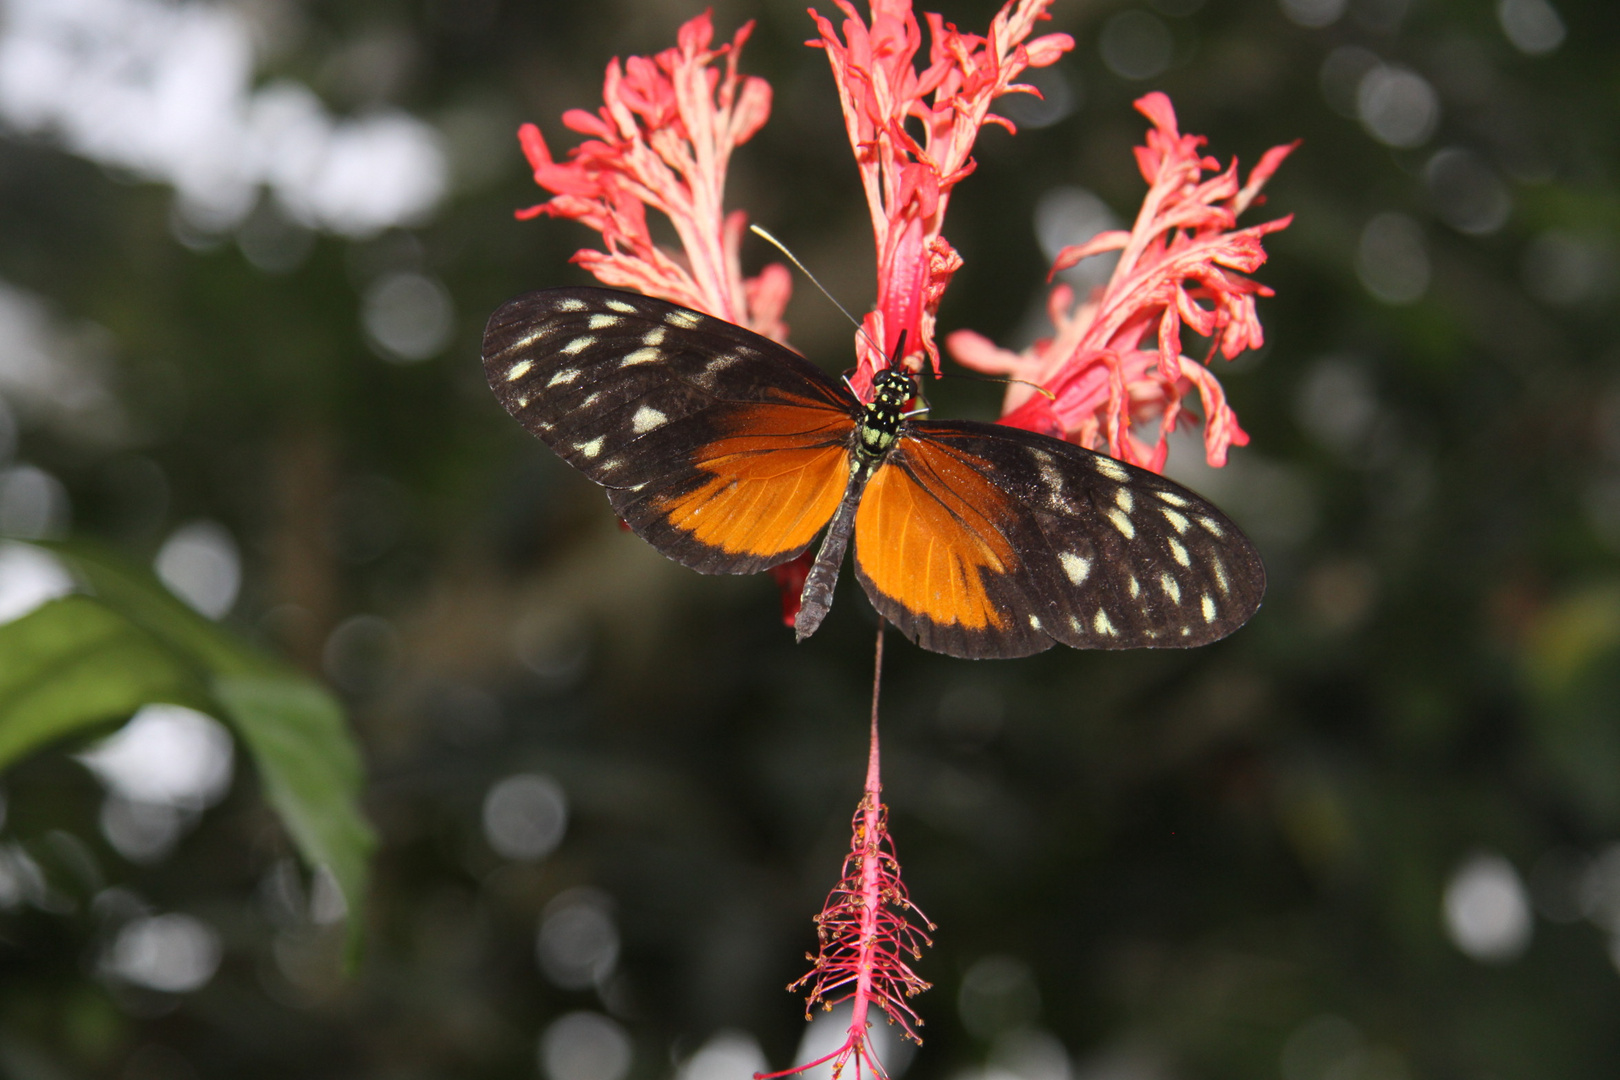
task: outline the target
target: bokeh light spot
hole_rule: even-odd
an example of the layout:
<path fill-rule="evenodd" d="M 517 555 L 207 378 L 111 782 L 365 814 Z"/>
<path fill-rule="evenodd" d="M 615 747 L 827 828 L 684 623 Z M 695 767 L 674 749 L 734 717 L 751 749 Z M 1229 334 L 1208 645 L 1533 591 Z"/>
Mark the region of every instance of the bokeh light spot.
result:
<path fill-rule="evenodd" d="M 1169 28 L 1162 19 L 1150 12 L 1132 9 L 1120 12 L 1109 18 L 1100 31 L 1098 42 L 1101 57 L 1110 71 L 1123 78 L 1138 81 L 1152 78 L 1169 69 L 1174 53 L 1174 40 Z"/>
<path fill-rule="evenodd" d="M 582 887 L 565 891 L 550 902 L 542 914 L 537 941 L 537 958 L 543 971 L 552 982 L 563 989 L 580 990 L 604 984 L 617 964 L 620 945 L 618 930 L 613 920 L 611 898 L 596 888 Z"/>
<path fill-rule="evenodd" d="M 77 757 L 112 793 L 129 800 L 199 811 L 217 803 L 230 788 L 234 754 L 230 735 L 216 720 L 195 710 L 172 704 L 154 704 L 143 707 L 120 730 Z"/>
<path fill-rule="evenodd" d="M 567 799 L 561 787 L 550 777 L 537 774 L 522 774 L 506 778 L 491 787 L 484 800 L 482 818 L 485 836 L 492 849 L 505 858 L 517 860 L 537 860 L 549 855 L 561 841 L 567 825 Z"/>
<path fill-rule="evenodd" d="M 441 352 L 448 342 L 454 327 L 453 307 L 448 291 L 437 279 L 413 272 L 387 274 L 366 288 L 362 308 L 362 321 L 369 339 L 385 358 L 399 362 L 414 362 L 427 359 Z"/>
<path fill-rule="evenodd" d="M 59 561 L 47 552 L 31 545 L 0 541 L 0 625 L 22 617 L 48 601 L 72 592 L 74 588 L 73 579 Z"/>
<path fill-rule="evenodd" d="M 65 487 L 54 476 L 32 465 L 20 464 L 0 470 L 0 535 L 21 539 L 48 539 L 60 537 L 67 529 L 69 518 L 69 501 Z"/>
<path fill-rule="evenodd" d="M 1363 75 L 1357 89 L 1357 114 L 1366 130 L 1377 140 L 1392 147 L 1407 148 L 1421 146 L 1431 138 L 1439 123 L 1440 105 L 1438 96 L 1429 82 L 1416 72 L 1395 65 L 1380 65 Z"/>
<path fill-rule="evenodd" d="M 108 972 L 128 982 L 151 989 L 176 994 L 191 992 L 201 988 L 212 978 L 220 963 L 222 951 L 219 935 L 210 925 L 195 917 L 180 912 L 133 919 L 120 930 L 103 962 Z"/>
<path fill-rule="evenodd" d="M 1414 303 L 1426 293 L 1430 279 L 1430 263 L 1421 227 L 1411 217 L 1395 212 L 1387 212 L 1374 216 L 1363 229 L 1357 251 L 1356 270 L 1363 285 L 1370 294 L 1387 304 L 1402 305 Z"/>
<path fill-rule="evenodd" d="M 622 1080 L 629 1072 L 633 1059 L 633 1047 L 629 1036 L 617 1022 L 599 1012 L 580 1011 L 564 1015 L 547 1027 L 539 1042 L 539 1063 L 548 1080 Z"/>
<path fill-rule="evenodd" d="M 710 1037 L 678 1070 L 675 1080 L 750 1080 L 755 1073 L 767 1071 L 768 1063 L 757 1041 L 745 1032 L 734 1030 L 722 1030 Z"/>
<path fill-rule="evenodd" d="M 1557 50 L 1565 39 L 1566 29 L 1563 20 L 1548 0 L 1498 0 L 1496 9 L 1499 22 L 1505 35 L 1515 48 L 1530 56 L 1543 56 Z"/>
<path fill-rule="evenodd" d="M 1524 885 L 1513 865 L 1499 855 L 1473 856 L 1457 869 L 1445 889 L 1443 904 L 1444 923 L 1449 937 L 1460 950 L 1474 959 L 1485 963 L 1500 963 L 1516 959 L 1529 944 L 1532 932 L 1530 905 Z"/>
<path fill-rule="evenodd" d="M 154 561 L 154 570 L 172 592 L 202 614 L 217 619 L 228 613 L 235 602 L 241 584 L 241 567 L 239 551 L 232 537 L 224 527 L 212 521 L 197 521 L 181 526 L 163 544 Z"/>
<path fill-rule="evenodd" d="M 1300 26 L 1315 29 L 1327 27 L 1336 22 L 1345 12 L 1349 0 L 1280 0 L 1280 6 L 1283 13 L 1288 19 Z"/>
<path fill-rule="evenodd" d="M 1498 232 L 1507 221 L 1512 208 L 1512 199 L 1506 185 L 1491 166 L 1475 153 L 1464 148 L 1452 147 L 1436 152 L 1424 169 L 1424 178 L 1440 218 L 1459 231 L 1471 235 L 1482 236 Z"/>

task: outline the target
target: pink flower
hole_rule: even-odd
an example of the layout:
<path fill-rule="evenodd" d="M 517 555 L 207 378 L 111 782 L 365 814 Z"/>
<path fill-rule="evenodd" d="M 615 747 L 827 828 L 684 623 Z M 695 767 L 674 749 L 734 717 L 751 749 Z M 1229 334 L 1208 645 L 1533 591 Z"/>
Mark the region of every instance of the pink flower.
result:
<path fill-rule="evenodd" d="M 1040 384 L 1051 398 L 1011 386 L 1002 421 L 1074 441 L 1150 468 L 1161 469 L 1185 397 L 1196 390 L 1202 402 L 1208 460 L 1222 465 L 1228 446 L 1248 441 L 1205 363 L 1182 355 L 1181 330 L 1186 324 L 1229 359 L 1263 342 L 1253 297 L 1271 292 L 1247 277 L 1265 261 L 1261 237 L 1288 225 L 1288 217 L 1238 230 L 1235 222 L 1293 147 L 1272 148 L 1241 187 L 1235 162 L 1225 170 L 1199 152 L 1205 140 L 1179 134 L 1168 97 L 1154 92 L 1136 103 L 1154 125 L 1136 159 L 1150 188 L 1132 230 L 1106 233 L 1059 253 L 1053 274 L 1105 250 L 1121 252 L 1109 285 L 1076 305 L 1071 287 L 1058 285 L 1049 298 L 1056 335 L 1018 354 L 967 330 L 949 335 L 947 349 L 967 366 Z M 599 232 L 605 250 L 583 249 L 573 258 L 601 280 L 701 310 L 785 342 L 789 275 L 774 263 L 752 280 L 740 274 L 741 212 L 724 213 L 722 196 L 729 154 L 758 130 L 769 114 L 770 89 L 760 78 L 739 78 L 736 59 L 752 24 L 716 50 L 707 13 L 682 26 L 677 48 L 608 65 L 601 110 L 569 110 L 563 122 L 589 138 L 555 162 L 537 128 L 525 124 L 519 138 L 548 201 L 517 215 L 573 218 Z M 1013 82 L 1026 67 L 1050 65 L 1074 45 L 1068 34 L 1030 37 L 1051 0 L 1007 0 L 984 37 L 964 33 L 929 13 L 929 66 L 916 70 L 922 34 L 909 0 L 873 0 L 869 27 L 846 0 L 833 0 L 845 17 L 841 29 L 811 11 L 834 74 L 873 223 L 878 257 L 878 296 L 856 339 L 855 391 L 862 397 L 903 340 L 906 367 L 940 364 L 934 334 L 939 301 L 961 259 L 941 233 L 950 193 L 974 168 L 971 149 L 984 124 L 1014 125 L 988 111 L 998 95 L 1036 90 Z M 906 897 L 881 798 L 875 700 L 867 777 L 841 879 L 816 920 L 820 947 L 812 968 L 794 987 L 809 987 L 808 1007 L 854 1001 L 844 1043 L 827 1057 L 772 1076 L 785 1076 L 831 1060 L 835 1077 L 849 1064 L 883 1077 L 868 1040 L 873 1005 L 914 1040 L 921 1022 L 906 1000 L 928 987 L 911 968 L 933 927 Z M 774 568 L 792 626 L 808 560 Z M 679 253 L 657 247 L 647 227 L 648 206 L 667 216 L 681 242 Z M 1159 438 L 1151 444 L 1134 430 L 1157 419 Z"/>
<path fill-rule="evenodd" d="M 793 991 L 809 985 L 805 1019 L 818 1004 L 827 1010 L 848 999 L 854 1002 L 844 1042 L 821 1058 L 776 1073 L 756 1075 L 756 1080 L 770 1080 L 800 1073 L 831 1060 L 835 1079 L 852 1060 L 856 1080 L 866 1072 L 879 1079 L 887 1073 L 873 1054 L 868 1034 L 871 1007 L 876 1004 L 905 1037 L 921 1044 L 916 1028 L 923 1023 L 906 1000 L 930 988 L 911 968 L 906 960 L 920 958 L 922 947 L 933 944 L 927 933 L 936 927 L 909 901 L 887 826 L 887 808 L 882 804 L 876 707 L 874 702 L 865 792 L 852 822 L 852 842 L 841 877 L 815 921 L 820 948 L 810 971 L 787 988 Z"/>
<path fill-rule="evenodd" d="M 633 289 L 717 316 L 782 341 L 788 332 L 781 320 L 792 284 L 785 266 L 771 263 L 757 278 L 743 278 L 738 251 L 747 226 L 742 212 L 724 213 L 723 193 L 730 152 L 755 134 L 770 115 L 771 89 L 762 78 L 739 78 L 736 59 L 754 24 L 744 24 L 730 43 L 711 50 L 713 30 L 708 12 L 681 26 L 677 46 L 650 58 L 631 56 L 622 68 L 617 58 L 607 66 L 602 106 L 596 114 L 574 108 L 563 116 L 565 126 L 590 138 L 568 152 L 566 162 L 555 162 L 537 126 L 525 123 L 518 134 L 537 183 L 554 195 L 548 202 L 517 212 L 520 220 L 545 215 L 576 219 L 600 233 L 606 250 L 582 249 L 572 258 L 606 284 Z M 679 256 L 655 245 L 645 219 L 648 206 L 666 216 L 681 241 Z M 724 74 L 713 64 L 724 57 Z"/>
<path fill-rule="evenodd" d="M 1009 376 L 1045 387 L 1051 399 L 1017 383 L 1008 390 L 1002 422 L 1070 440 L 1147 468 L 1161 470 L 1168 451 L 1167 438 L 1183 415 L 1183 398 L 1196 391 L 1203 409 L 1205 452 L 1210 465 L 1224 465 L 1229 446 L 1249 442 L 1206 363 L 1182 355 L 1182 325 L 1212 340 L 1206 362 L 1218 351 L 1229 360 L 1264 341 L 1253 298 L 1272 291 L 1247 277 L 1265 261 L 1262 236 L 1288 226 L 1292 216 L 1237 230 L 1235 222 L 1297 143 L 1271 148 L 1240 187 L 1236 161 L 1225 169 L 1200 153 L 1204 138 L 1180 134 L 1169 98 L 1157 91 L 1137 100 L 1137 108 L 1154 123 L 1135 157 L 1149 189 L 1132 229 L 1106 232 L 1058 254 L 1052 274 L 1102 252 L 1121 252 L 1109 284 L 1075 306 L 1072 288 L 1059 284 L 1048 298 L 1055 335 L 1018 354 L 1002 349 L 970 330 L 950 334 L 946 349 L 961 363 L 986 373 Z M 1157 419 L 1157 440 L 1146 442 L 1135 429 Z"/>
<path fill-rule="evenodd" d="M 983 124 L 996 123 L 1014 132 L 1012 123 L 989 112 L 992 99 L 1009 92 L 1039 92 L 1013 81 L 1026 67 L 1050 65 L 1075 44 L 1067 34 L 1051 34 L 1026 42 L 1052 0 L 1010 0 L 993 19 L 988 37 L 962 33 L 935 14 L 926 14 L 930 33 L 929 66 L 920 72 L 913 65 L 922 37 L 909 0 L 871 0 L 872 20 L 869 28 L 846 0 L 833 0 L 845 15 L 842 40 L 831 22 L 811 9 L 821 37 L 808 43 L 827 50 L 875 231 L 878 271 L 877 303 L 856 339 L 858 367 L 852 382 L 864 398 L 873 374 L 884 367 L 904 334 L 906 365 L 917 371 L 925 361 L 939 369 L 933 327 L 941 296 L 962 259 L 940 233 L 952 188 L 975 169 L 970 150 Z M 906 127 L 908 119 L 922 130 L 920 143 Z"/>

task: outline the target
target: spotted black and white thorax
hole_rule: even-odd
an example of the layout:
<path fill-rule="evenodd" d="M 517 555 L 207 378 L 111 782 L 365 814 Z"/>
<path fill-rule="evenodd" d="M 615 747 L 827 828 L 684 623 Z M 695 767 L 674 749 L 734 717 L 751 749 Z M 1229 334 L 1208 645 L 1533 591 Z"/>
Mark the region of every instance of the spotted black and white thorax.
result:
<path fill-rule="evenodd" d="M 902 422 L 907 418 L 906 404 L 916 396 L 916 386 L 911 376 L 898 369 L 891 368 L 878 373 L 874 379 L 874 399 L 863 407 L 855 444 L 857 462 L 874 466 L 895 445 Z"/>

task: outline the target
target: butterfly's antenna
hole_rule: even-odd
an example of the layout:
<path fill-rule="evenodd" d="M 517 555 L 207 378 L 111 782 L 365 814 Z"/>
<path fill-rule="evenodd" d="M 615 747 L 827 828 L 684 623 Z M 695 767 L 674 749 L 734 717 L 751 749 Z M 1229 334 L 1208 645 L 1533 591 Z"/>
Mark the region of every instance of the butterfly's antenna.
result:
<path fill-rule="evenodd" d="M 941 374 L 941 378 L 962 379 L 1010 385 L 1015 384 L 1027 386 L 1048 400 L 1053 401 L 1056 397 L 1055 393 L 1045 387 L 1033 382 L 1013 377 L 993 377 L 952 372 Z"/>
<path fill-rule="evenodd" d="M 786 246 L 765 229 L 757 224 L 750 224 L 750 230 L 772 245 L 797 267 L 814 286 L 851 322 L 874 349 L 880 353 L 883 351 L 867 332 L 863 324 L 859 321 L 836 299 Z"/>
<path fill-rule="evenodd" d="M 765 229 L 757 224 L 751 224 L 749 230 L 772 245 L 797 267 L 805 276 L 857 329 L 876 352 L 883 353 L 881 349 L 859 321 L 819 281 L 785 245 Z M 1049 400 L 1055 400 L 1055 394 L 1044 387 L 1026 380 L 1011 378 L 1004 379 L 958 374 L 947 376 L 942 373 L 938 377 L 964 378 L 979 381 L 1006 383 L 1016 383 L 1028 386 Z M 900 358 L 904 355 L 905 333 L 902 329 L 895 352 L 889 363 L 889 367 L 898 367 Z"/>

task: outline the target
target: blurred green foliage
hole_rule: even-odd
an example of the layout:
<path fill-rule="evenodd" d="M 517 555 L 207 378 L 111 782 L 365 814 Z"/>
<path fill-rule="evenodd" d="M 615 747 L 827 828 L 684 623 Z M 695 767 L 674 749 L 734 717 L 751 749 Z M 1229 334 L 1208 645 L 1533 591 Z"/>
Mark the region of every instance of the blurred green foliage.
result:
<path fill-rule="evenodd" d="M 255 765 L 160 858 L 130 859 L 105 834 L 106 791 L 74 758 L 89 730 L 8 767 L 0 848 L 0 1075 L 23 1077 L 530 1077 L 542 1033 L 575 1010 L 607 1014 L 631 1040 L 634 1080 L 668 1076 L 725 1028 L 749 1033 L 775 1068 L 788 1064 L 803 1025 L 788 994 L 842 855 L 861 782 L 872 621 L 857 588 L 845 589 L 816 639 L 794 647 L 768 579 L 700 579 L 617 530 L 601 496 L 501 413 L 482 383 L 476 350 L 484 316 L 519 291 L 583 280 L 565 259 L 591 237 L 572 224 L 511 219 L 537 200 L 512 134 L 527 119 L 564 147 L 563 110 L 597 105 L 606 59 L 664 49 L 696 7 L 642 0 L 567 6 L 510 0 L 266 0 L 222 6 L 254 26 L 257 82 L 300 81 L 338 118 L 402 108 L 442 133 L 451 186 L 429 220 L 356 239 L 300 228 L 268 204 L 217 236 L 177 218 L 173 190 L 67 152 L 47 133 L 0 137 L 0 392 L 16 430 L 0 422 L 0 524 L 28 537 L 55 528 L 158 565 L 187 523 L 222 525 L 241 559 L 241 592 L 207 640 L 251 642 L 330 684 L 351 716 L 368 772 L 363 811 L 379 833 L 359 974 L 341 976 L 342 933 L 295 851 L 340 868 L 366 848 L 358 819 L 311 808 L 353 780 L 330 706 L 304 683 L 244 684 L 99 586 L 0 628 L 39 656 L 97 631 L 128 653 L 56 692 L 57 723 L 108 722 L 148 695 L 191 703 L 232 725 Z M 1058 69 L 1071 111 L 984 138 L 945 231 L 965 257 L 940 319 L 1012 343 L 1035 332 L 1046 266 L 1033 220 L 1044 195 L 1080 187 L 1128 222 L 1143 190 L 1129 151 L 1145 127 L 1130 100 L 1161 88 L 1222 161 L 1303 137 L 1257 212 L 1297 215 L 1267 246 L 1264 353 L 1219 372 L 1253 441 L 1217 473 L 1178 446 L 1170 473 L 1213 497 L 1258 540 L 1271 571 L 1268 604 L 1239 635 L 1196 653 L 1072 654 L 974 665 L 891 646 L 885 676 L 886 800 L 912 897 L 938 925 L 914 1076 L 996 1068 L 1030 1080 L 1064 1080 L 1024 1050 L 1053 1036 L 1083 1080 L 1613 1077 L 1620 1066 L 1620 593 L 1620 337 L 1616 336 L 1620 10 L 1605 0 L 1552 0 L 1567 36 L 1538 54 L 1533 0 L 1162 0 L 1058 2 L 1052 24 L 1080 42 Z M 715 11 L 719 33 L 759 20 L 741 65 L 774 85 L 774 119 L 736 158 L 728 203 L 773 230 L 852 307 L 871 292 L 870 234 L 830 80 L 799 4 L 726 2 Z M 167 992 L 117 975 L 125 929 L 164 913 L 200 920 L 218 937 L 218 968 L 201 988 Z M 439 350 L 409 363 L 365 327 L 382 282 L 405 274 L 445 291 L 453 321 Z M 567 796 L 563 836 L 490 831 L 514 775 L 546 776 Z M 850 329 L 803 287 L 788 312 L 795 345 L 832 371 L 848 363 Z M 1386 114 L 1375 71 L 1419 76 L 1435 108 L 1420 142 Z M 936 415 L 995 415 L 994 389 L 960 380 L 933 393 Z M 558 950 L 566 920 L 599 934 L 578 965 Z M 964 29 L 984 26 L 994 6 L 957 0 L 940 8 Z M 299 721 L 263 721 L 266 696 L 284 692 Z M 1169 42 L 1159 74 L 1122 76 L 1158 45 Z"/>
<path fill-rule="evenodd" d="M 242 645 L 174 597 L 153 576 L 93 547 L 54 545 L 54 552 L 92 592 L 54 599 L 0 628 L 0 770 L 43 745 L 103 729 L 155 701 L 189 705 L 224 719 L 250 751 L 267 797 L 308 865 L 331 872 L 351 906 L 366 895 L 367 863 L 376 839 L 358 810 L 362 768 L 341 707 L 322 686 Z M 358 958 L 361 919 L 349 919 L 351 956 Z"/>

